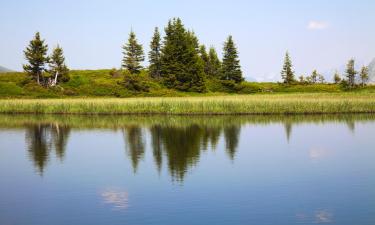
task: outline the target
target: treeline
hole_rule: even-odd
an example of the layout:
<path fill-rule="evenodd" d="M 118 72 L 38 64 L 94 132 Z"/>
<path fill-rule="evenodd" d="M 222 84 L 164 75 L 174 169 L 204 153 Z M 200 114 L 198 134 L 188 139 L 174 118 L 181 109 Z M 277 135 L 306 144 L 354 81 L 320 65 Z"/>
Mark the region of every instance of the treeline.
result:
<path fill-rule="evenodd" d="M 186 29 L 179 17 L 170 20 L 164 30 L 166 34 L 162 38 L 158 27 L 155 28 L 153 36 L 150 42 L 150 50 L 148 54 L 149 63 L 147 67 L 142 66 L 145 60 L 145 53 L 142 45 L 138 41 L 135 33 L 131 31 L 128 39 L 122 48 L 123 52 L 122 66 L 119 70 L 115 68 L 110 72 L 114 76 L 123 76 L 123 80 L 120 84 L 129 90 L 139 92 L 148 92 L 150 87 L 143 77 L 139 75 L 145 70 L 148 77 L 168 88 L 188 92 L 207 92 L 207 79 L 216 81 L 229 90 L 239 90 L 244 80 L 237 49 L 232 36 L 228 36 L 224 43 L 222 53 L 222 59 L 219 58 L 215 48 L 211 47 L 209 49 L 204 45 L 200 43 L 198 38 L 193 31 Z M 35 36 L 30 42 L 24 53 L 28 63 L 22 67 L 32 80 L 45 87 L 50 87 L 69 81 L 69 70 L 65 62 L 62 48 L 58 45 L 49 57 L 48 52 L 48 46 L 37 32 Z M 301 75 L 296 79 L 291 59 L 287 51 L 281 73 L 281 77 L 285 85 L 326 83 L 325 78 L 315 70 L 308 76 Z M 344 78 L 337 71 L 334 75 L 333 82 L 349 88 L 353 88 L 360 85 L 364 86 L 369 80 L 368 68 L 364 66 L 360 71 L 355 71 L 355 62 L 352 58 L 348 63 Z"/>
<path fill-rule="evenodd" d="M 206 46 L 199 43 L 199 41 L 195 33 L 185 28 L 180 18 L 175 18 L 170 20 L 165 28 L 165 36 L 162 38 L 158 28 L 156 27 L 150 44 L 149 61 L 149 65 L 146 69 L 142 65 L 145 59 L 145 54 L 142 46 L 138 41 L 135 33 L 131 31 L 128 39 L 123 48 L 123 53 L 122 68 L 119 70 L 113 69 L 112 74 L 119 73 L 124 74 L 124 80 L 123 84 L 129 89 L 137 91 L 147 91 L 148 87 L 138 75 L 143 70 L 147 70 L 149 76 L 169 88 L 181 91 L 206 92 L 206 79 L 216 79 L 222 82 L 226 85 L 231 86 L 240 83 L 244 80 L 242 74 L 238 52 L 232 36 L 228 37 L 223 46 L 223 58 L 220 60 L 214 47 L 210 47 L 207 52 Z M 47 87 L 56 85 L 60 82 L 64 82 L 69 80 L 67 75 L 69 71 L 65 63 L 62 48 L 58 47 L 53 50 L 52 56 L 47 56 L 48 46 L 40 37 L 40 33 L 36 33 L 34 38 L 24 52 L 28 63 L 24 68 L 25 72 L 34 80 L 39 84 Z"/>
<path fill-rule="evenodd" d="M 369 82 L 369 70 L 367 66 L 363 66 L 359 72 L 355 68 L 355 59 L 351 59 L 347 62 L 345 73 L 343 78 L 337 70 L 333 76 L 333 82 L 336 84 L 340 84 L 346 88 L 354 88 L 359 85 L 364 86 Z M 316 69 L 313 71 L 310 76 L 306 76 L 302 75 L 298 77 L 298 79 L 295 78 L 295 74 L 290 56 L 288 51 L 285 56 L 283 68 L 281 72 L 282 80 L 283 78 L 283 83 L 288 84 L 314 84 L 319 83 L 323 84 L 326 83 L 325 79 L 323 75 L 318 73 Z"/>

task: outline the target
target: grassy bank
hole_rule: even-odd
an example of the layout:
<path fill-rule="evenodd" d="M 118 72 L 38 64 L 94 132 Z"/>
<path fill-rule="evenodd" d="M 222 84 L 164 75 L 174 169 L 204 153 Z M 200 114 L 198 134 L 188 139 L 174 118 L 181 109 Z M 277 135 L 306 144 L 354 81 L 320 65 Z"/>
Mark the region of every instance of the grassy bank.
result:
<path fill-rule="evenodd" d="M 0 113 L 28 113 L 51 114 L 140 114 L 182 114 L 191 115 L 236 114 L 302 114 L 325 113 L 375 113 L 375 94 L 369 93 L 365 94 L 355 93 L 328 94 L 321 93 L 319 94 L 273 94 L 251 95 L 239 95 L 207 97 L 174 97 L 152 98 L 128 98 L 124 99 L 112 98 L 100 98 L 94 99 L 90 98 L 72 99 L 18 99 L 0 100 Z"/>
<path fill-rule="evenodd" d="M 123 83 L 124 77 L 120 74 L 111 74 L 110 70 L 74 70 L 70 72 L 70 80 L 65 83 L 61 83 L 58 87 L 50 88 L 44 88 L 31 81 L 25 74 L 20 72 L 0 73 L 0 98 L 69 98 L 92 97 L 109 97 L 113 98 L 134 97 L 166 97 L 201 96 L 211 96 L 237 94 L 272 93 L 345 93 L 349 90 L 344 90 L 340 85 L 332 84 L 301 84 L 287 85 L 276 83 L 268 83 L 244 82 L 234 87 L 229 87 L 216 80 L 206 80 L 207 92 L 202 94 L 185 92 L 181 92 L 171 89 L 166 88 L 162 83 L 152 79 L 148 76 L 145 70 L 139 76 L 143 84 L 149 87 L 147 92 L 138 92 L 132 91 L 126 88 Z M 375 93 L 375 86 L 368 86 L 364 87 L 360 87 L 350 91 L 358 93 Z"/>

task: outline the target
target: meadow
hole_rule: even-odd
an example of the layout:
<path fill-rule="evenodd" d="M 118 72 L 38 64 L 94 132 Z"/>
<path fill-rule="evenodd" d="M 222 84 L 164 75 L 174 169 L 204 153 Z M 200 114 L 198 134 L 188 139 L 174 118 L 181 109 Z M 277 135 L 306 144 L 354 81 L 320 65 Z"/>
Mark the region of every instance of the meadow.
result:
<path fill-rule="evenodd" d="M 15 114 L 20 113 L 55 114 L 89 114 L 93 115 L 110 114 L 159 114 L 182 115 L 203 115 L 244 114 L 309 114 L 332 113 L 375 113 L 375 94 L 369 93 L 365 94 L 351 93 L 303 93 L 297 94 L 267 94 L 245 95 L 212 96 L 194 97 L 157 97 L 111 98 L 87 98 L 65 99 L 4 99 L 0 100 L 0 113 L 11 113 Z"/>

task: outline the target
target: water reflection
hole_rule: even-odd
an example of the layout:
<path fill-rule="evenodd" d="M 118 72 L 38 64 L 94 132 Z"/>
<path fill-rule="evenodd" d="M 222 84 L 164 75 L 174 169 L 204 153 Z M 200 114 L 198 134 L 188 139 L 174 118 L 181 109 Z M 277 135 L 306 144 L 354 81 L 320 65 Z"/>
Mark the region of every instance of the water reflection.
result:
<path fill-rule="evenodd" d="M 55 152 L 57 158 L 63 162 L 70 133 L 75 129 L 106 129 L 121 130 L 124 138 L 126 154 L 132 165 L 133 170 L 136 174 L 141 161 L 145 156 L 148 135 L 155 165 L 159 173 L 165 164 L 173 180 L 183 181 L 187 173 L 199 162 L 202 152 L 210 149 L 215 151 L 222 136 L 224 147 L 229 159 L 235 160 L 242 126 L 249 125 L 259 125 L 273 123 L 279 123 L 284 125 L 287 142 L 291 139 L 293 125 L 303 123 L 322 123 L 326 121 L 334 121 L 345 122 L 350 130 L 354 133 L 355 122 L 375 119 L 373 115 L 349 115 L 332 117 L 320 115 L 321 116 L 290 116 L 286 117 L 276 116 L 228 117 L 213 117 L 209 118 L 199 117 L 120 117 L 95 117 L 65 116 L 12 116 L 10 120 L 9 116 L 0 116 L 0 127 L 24 127 L 26 134 L 27 151 L 39 174 L 42 175 L 51 157 L 51 152 Z M 309 158 L 314 159 L 323 157 L 327 153 L 321 149 L 311 149 Z"/>
<path fill-rule="evenodd" d="M 64 159 L 66 146 L 70 132 L 70 128 L 56 123 L 51 124 L 32 124 L 25 127 L 26 140 L 28 148 L 29 155 L 33 162 L 36 168 L 41 175 L 43 174 L 45 166 L 49 160 L 50 152 L 54 150 L 56 155 L 61 161 Z"/>

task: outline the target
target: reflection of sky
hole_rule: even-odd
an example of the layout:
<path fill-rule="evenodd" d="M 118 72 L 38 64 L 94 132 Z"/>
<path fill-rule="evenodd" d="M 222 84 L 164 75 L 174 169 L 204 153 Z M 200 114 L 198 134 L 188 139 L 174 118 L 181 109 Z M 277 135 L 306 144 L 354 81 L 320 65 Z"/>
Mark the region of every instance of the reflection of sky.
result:
<path fill-rule="evenodd" d="M 125 191 L 118 188 L 108 188 L 106 189 L 100 193 L 103 203 L 104 203 L 114 208 L 112 209 L 119 210 L 124 210 L 128 208 L 128 193 Z"/>
<path fill-rule="evenodd" d="M 298 223 L 318 224 L 332 223 L 333 221 L 333 215 L 329 210 L 325 209 L 316 210 L 316 211 L 312 213 L 298 213 L 296 216 Z"/>

